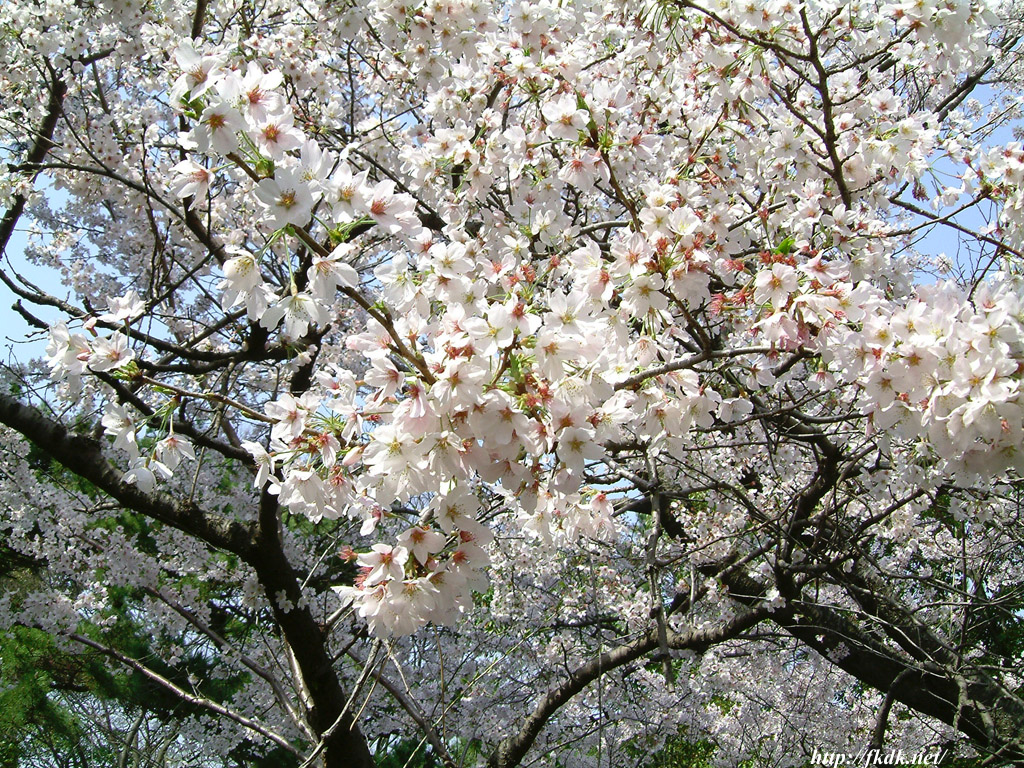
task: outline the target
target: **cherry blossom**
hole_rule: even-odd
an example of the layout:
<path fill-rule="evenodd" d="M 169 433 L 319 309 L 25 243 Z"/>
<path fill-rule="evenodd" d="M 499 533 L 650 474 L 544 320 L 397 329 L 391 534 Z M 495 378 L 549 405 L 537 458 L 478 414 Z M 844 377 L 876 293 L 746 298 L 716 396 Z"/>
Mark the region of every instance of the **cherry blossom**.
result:
<path fill-rule="evenodd" d="M 5 171 L 0 176 L 4 286 L 32 334 L 46 335 L 45 366 L 28 352 L 6 366 L 0 412 L 5 500 L 0 526 L 19 587 L 0 599 L 4 625 L 48 633 L 61 653 L 87 653 L 185 705 L 161 708 L 53 687 L 47 701 L 105 706 L 112 753 L 126 755 L 152 733 L 173 763 L 275 760 L 370 767 L 413 745 L 446 766 L 471 758 L 497 768 L 528 764 L 632 766 L 687 742 L 709 746 L 718 764 L 806 765 L 815 749 L 853 755 L 871 738 L 906 751 L 939 743 L 990 762 L 1024 760 L 1018 633 L 1024 354 L 1024 152 L 1019 141 L 1019 36 L 1012 10 L 980 2 L 579 2 L 143 3 L 12 2 L 0 9 L 0 29 L 17 30 L 0 52 Z"/>
<path fill-rule="evenodd" d="M 262 179 L 256 187 L 255 195 L 266 208 L 270 223 L 274 229 L 280 229 L 290 224 L 303 225 L 308 221 L 315 201 L 314 195 L 296 168 L 286 168 L 278 170 L 273 178 Z"/>

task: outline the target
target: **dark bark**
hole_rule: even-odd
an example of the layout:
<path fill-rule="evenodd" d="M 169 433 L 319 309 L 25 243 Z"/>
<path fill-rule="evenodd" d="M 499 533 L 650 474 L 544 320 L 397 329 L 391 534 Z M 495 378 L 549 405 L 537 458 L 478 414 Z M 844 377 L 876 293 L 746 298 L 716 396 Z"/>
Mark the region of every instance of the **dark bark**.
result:
<path fill-rule="evenodd" d="M 69 431 L 62 425 L 5 393 L 0 395 L 0 422 L 25 436 L 59 464 L 88 481 L 127 508 L 175 528 L 218 549 L 234 553 L 256 570 L 286 641 L 291 648 L 311 698 L 309 720 L 318 735 L 332 727 L 345 707 L 346 697 L 331 662 L 324 634 L 307 608 L 282 609 L 276 596 L 283 594 L 293 606 L 302 605 L 300 584 L 281 546 L 276 498 L 263 495 L 258 529 L 161 492 L 146 493 L 122 479 L 122 473 L 112 467 L 104 455 L 101 442 Z M 369 767 L 375 764 L 364 739 L 349 712 L 327 741 L 321 760 L 330 768 Z M 52 72 L 47 112 L 22 166 L 33 174 L 51 149 L 67 88 L 59 73 Z M 27 202 L 19 194 L 0 220 L 0 248 L 5 249 Z M 266 334 L 255 326 L 247 356 L 259 357 L 265 354 Z M 194 216 L 189 228 L 216 254 L 220 249 Z M 193 30 L 200 31 L 206 3 L 202 0 L 197 4 Z M 217 449 L 239 459 L 238 451 L 217 444 Z M 0 272 L 0 278 L 14 290 L 18 290 L 12 279 Z M 210 443 L 195 432 L 189 435 L 199 443 Z"/>
<path fill-rule="evenodd" d="M 22 165 L 33 167 L 41 162 L 53 145 L 52 140 L 62 109 L 62 103 L 68 88 L 57 72 L 51 72 L 51 81 L 46 114 L 35 135 L 35 140 Z M 5 252 L 11 236 L 24 210 L 26 198 L 18 193 L 14 198 L 14 203 L 5 213 L 0 222 L 0 253 Z M 36 172 L 32 170 L 31 175 L 33 179 Z M 5 274 L 4 281 L 8 282 Z"/>
<path fill-rule="evenodd" d="M 354 708 L 350 708 L 335 726 L 346 706 L 347 698 L 335 671 L 328 651 L 324 629 L 316 622 L 303 601 L 299 581 L 281 546 L 277 497 L 264 491 L 260 499 L 259 532 L 250 562 L 256 571 L 284 637 L 294 655 L 312 702 L 307 714 L 309 722 L 315 732 L 322 735 L 334 727 L 323 752 L 324 764 L 330 768 L 372 768 L 375 764 L 366 741 L 354 720 Z M 282 605 L 282 596 L 289 605 Z"/>
<path fill-rule="evenodd" d="M 235 554 L 254 568 L 271 605 L 285 641 L 292 650 L 310 696 L 309 722 L 319 736 L 332 727 L 344 709 L 347 699 L 331 661 L 324 632 L 303 604 L 300 585 L 293 568 L 284 553 L 279 532 L 279 515 L 275 496 L 263 493 L 258 524 L 255 528 L 162 492 L 145 493 L 136 486 L 122 481 L 122 473 L 108 463 L 99 441 L 69 432 L 65 427 L 6 394 L 0 394 L 0 422 L 23 435 L 53 459 L 78 476 L 88 481 L 127 508 L 175 528 L 212 546 Z M 327 768 L 371 768 L 374 762 L 365 739 L 354 723 L 353 713 L 349 711 L 328 739 L 322 757 Z M 290 604 L 288 611 L 279 599 L 282 594 Z"/>
<path fill-rule="evenodd" d="M 560 708 L 594 681 L 613 670 L 659 650 L 660 643 L 658 629 L 652 629 L 639 639 L 599 654 L 570 673 L 568 677 L 555 685 L 538 701 L 532 713 L 526 717 L 520 730 L 500 742 L 488 758 L 487 768 L 512 768 L 519 765 L 545 726 Z M 762 608 L 753 608 L 716 627 L 680 633 L 671 633 L 667 640 L 668 647 L 676 650 L 689 649 L 701 652 L 711 646 L 735 637 L 763 620 L 768 612 Z"/>
<path fill-rule="evenodd" d="M 931 631 L 913 619 L 913 612 L 900 604 L 881 581 L 871 579 L 872 597 L 865 614 L 872 620 L 862 623 L 853 620 L 834 608 L 816 603 L 807 589 L 786 596 L 787 606 L 774 611 L 769 617 L 772 622 L 858 680 L 886 694 L 914 710 L 952 726 L 968 737 L 979 751 L 998 755 L 1001 760 L 1024 761 L 1024 701 L 968 662 L 958 662 Z M 766 588 L 742 571 L 723 571 L 721 578 L 734 599 L 752 606 L 762 602 Z M 902 639 L 895 648 L 889 644 L 895 636 Z"/>
<path fill-rule="evenodd" d="M 176 498 L 161 492 L 145 493 L 135 485 L 123 481 L 121 472 L 112 467 L 103 454 L 101 443 L 91 438 L 70 432 L 62 425 L 8 395 L 0 393 L 0 422 L 22 434 L 48 455 L 76 475 L 88 481 L 127 508 L 182 531 L 220 549 L 235 553 L 247 560 L 252 548 L 253 531 L 247 526 L 214 512 L 202 509 L 189 500 Z"/>

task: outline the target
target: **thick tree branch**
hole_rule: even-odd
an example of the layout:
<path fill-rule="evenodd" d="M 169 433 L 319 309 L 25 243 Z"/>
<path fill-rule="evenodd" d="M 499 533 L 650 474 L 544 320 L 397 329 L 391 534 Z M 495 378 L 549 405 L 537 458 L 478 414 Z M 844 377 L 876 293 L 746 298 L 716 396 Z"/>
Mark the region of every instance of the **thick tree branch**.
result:
<path fill-rule="evenodd" d="M 659 633 L 656 627 L 636 640 L 600 654 L 572 672 L 569 677 L 549 690 L 539 701 L 518 732 L 502 740 L 488 758 L 488 768 L 512 768 L 519 765 L 544 727 L 554 714 L 572 698 L 603 675 L 659 649 Z M 667 639 L 668 646 L 675 650 L 691 649 L 700 650 L 735 637 L 768 617 L 768 608 L 756 606 L 717 626 L 680 633 L 671 633 Z"/>
<path fill-rule="evenodd" d="M 253 532 L 248 526 L 214 512 L 202 509 L 188 499 L 178 499 L 164 492 L 147 493 L 122 479 L 122 473 L 109 464 L 98 441 L 70 432 L 63 426 L 45 416 L 33 407 L 23 404 L 11 396 L 0 393 L 0 422 L 18 432 L 71 472 L 90 482 L 126 507 L 196 537 L 214 547 L 248 558 L 253 547 Z"/>
<path fill-rule="evenodd" d="M 261 494 L 259 516 L 259 534 L 249 562 L 254 567 L 284 638 L 294 656 L 302 681 L 313 701 L 306 718 L 318 737 L 324 736 L 340 718 L 340 723 L 327 737 L 323 755 L 327 768 L 372 768 L 375 764 L 366 741 L 356 724 L 354 714 L 345 710 L 347 700 L 327 648 L 325 629 L 315 621 L 303 597 L 299 578 L 284 552 L 280 532 L 280 518 L 277 497 L 266 491 Z"/>
<path fill-rule="evenodd" d="M 35 134 L 36 138 L 23 163 L 31 168 L 42 162 L 46 155 L 53 145 L 52 138 L 61 113 L 63 100 L 67 92 L 67 86 L 58 73 L 51 71 L 51 79 L 45 117 Z M 14 203 L 5 213 L 0 222 L 0 253 L 5 254 L 9 242 L 26 203 L 26 197 L 19 193 L 14 196 Z M 33 170 L 26 175 L 33 180 L 39 171 Z"/>

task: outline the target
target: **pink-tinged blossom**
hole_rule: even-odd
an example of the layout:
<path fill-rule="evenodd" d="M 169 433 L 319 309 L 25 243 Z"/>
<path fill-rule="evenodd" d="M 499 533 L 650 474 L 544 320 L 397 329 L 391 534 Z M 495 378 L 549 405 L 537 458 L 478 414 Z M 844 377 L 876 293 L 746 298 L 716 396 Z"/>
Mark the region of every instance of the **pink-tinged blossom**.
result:
<path fill-rule="evenodd" d="M 253 482 L 254 488 L 261 489 L 271 479 L 276 468 L 276 464 L 275 457 L 266 450 L 261 444 L 251 441 L 243 441 L 240 446 L 251 454 L 258 470 Z"/>
<path fill-rule="evenodd" d="M 92 345 L 92 353 L 89 358 L 88 363 L 89 369 L 95 372 L 106 372 L 125 366 L 135 358 L 135 354 L 128 344 L 128 338 L 119 332 L 116 332 L 109 337 L 95 340 Z"/>
<path fill-rule="evenodd" d="M 579 132 L 585 129 L 589 120 L 589 113 L 585 110 L 578 108 L 576 94 L 562 94 L 542 105 L 542 113 L 546 123 L 546 132 L 551 138 L 563 140 L 574 141 L 578 138 Z"/>
<path fill-rule="evenodd" d="M 195 460 L 195 455 L 190 441 L 172 433 L 157 443 L 155 451 L 157 460 L 166 466 L 169 471 L 173 472 L 184 458 Z"/>
<path fill-rule="evenodd" d="M 371 194 L 372 190 L 368 185 L 368 171 L 353 173 L 351 166 L 343 161 L 325 183 L 325 193 L 328 201 L 333 207 L 333 217 L 336 222 L 348 222 L 366 213 L 369 205 L 367 195 Z"/>
<path fill-rule="evenodd" d="M 261 153 L 276 161 L 280 161 L 288 151 L 299 149 L 306 139 L 302 131 L 294 126 L 294 114 L 289 106 L 279 113 L 267 116 L 257 123 L 255 134 L 255 143 Z"/>
<path fill-rule="evenodd" d="M 586 461 L 593 461 L 603 457 L 605 451 L 595 442 L 593 430 L 576 427 L 569 427 L 558 434 L 557 454 L 567 468 L 577 473 L 582 471 Z"/>
<path fill-rule="evenodd" d="M 558 178 L 583 191 L 593 191 L 596 182 L 608 182 L 609 175 L 607 167 L 599 153 L 595 152 L 582 152 L 577 155 L 570 156 L 559 172 Z"/>
<path fill-rule="evenodd" d="M 174 56 L 175 62 L 182 72 L 171 89 L 171 98 L 174 103 L 180 102 L 187 93 L 190 100 L 196 100 L 205 94 L 215 84 L 225 62 L 224 57 L 217 55 L 204 55 L 198 52 L 191 42 L 183 42 L 175 49 Z"/>
<path fill-rule="evenodd" d="M 754 300 L 761 304 L 768 303 L 777 311 L 782 309 L 788 302 L 792 294 L 798 289 L 798 274 L 794 268 L 786 264 L 777 263 L 772 265 L 771 270 L 763 270 L 759 272 L 755 280 Z"/>
<path fill-rule="evenodd" d="M 386 180 L 378 183 L 365 195 L 366 210 L 361 212 L 369 215 L 382 229 L 391 234 L 403 233 L 410 239 L 414 239 L 422 229 L 415 211 L 415 200 L 407 194 L 394 192 L 395 186 L 393 182 Z"/>
<path fill-rule="evenodd" d="M 450 556 L 450 569 L 467 579 L 482 585 L 486 584 L 486 579 L 481 577 L 481 571 L 490 564 L 490 557 L 482 547 L 471 541 L 465 541 L 456 548 Z"/>
<path fill-rule="evenodd" d="M 108 312 L 100 316 L 100 320 L 113 323 L 120 323 L 127 322 L 142 315 L 146 309 L 146 305 L 134 290 L 129 290 L 124 296 L 112 298 L 108 297 Z"/>
<path fill-rule="evenodd" d="M 288 443 L 302 435 L 307 419 L 318 408 L 319 402 L 314 393 L 307 393 L 297 398 L 289 393 L 281 395 L 276 401 L 268 402 L 264 408 L 266 415 L 276 422 L 272 431 L 272 437 L 283 442 Z"/>
<path fill-rule="evenodd" d="M 541 318 L 536 314 L 530 311 L 530 306 L 524 301 L 515 296 L 508 300 L 504 306 L 507 317 L 512 329 L 523 337 L 533 337 L 541 325 Z"/>
<path fill-rule="evenodd" d="M 474 520 L 480 507 L 480 501 L 465 486 L 459 485 L 446 493 L 435 496 L 428 507 L 435 515 L 438 523 L 444 533 L 450 534 L 457 529 L 468 524 L 468 521 Z"/>
<path fill-rule="evenodd" d="M 507 347 L 513 341 L 513 328 L 507 311 L 499 305 L 494 305 L 488 312 L 488 318 L 478 317 L 465 318 L 460 324 L 472 342 L 477 354 L 483 357 L 489 357 L 495 355 L 499 349 Z"/>
<path fill-rule="evenodd" d="M 287 295 L 277 301 L 275 305 L 267 309 L 261 316 L 260 325 L 268 330 L 276 329 L 283 318 L 285 325 L 284 333 L 291 339 L 298 339 L 306 335 L 310 325 L 321 325 L 326 322 L 327 314 L 323 307 L 310 294 L 295 292 Z"/>
<path fill-rule="evenodd" d="M 399 544 L 406 548 L 421 565 L 425 565 L 431 556 L 440 552 L 444 547 L 447 540 L 445 536 L 426 527 L 417 526 L 407 530 L 398 537 Z"/>
<path fill-rule="evenodd" d="M 405 566 L 409 556 L 409 550 L 402 546 L 394 547 L 382 543 L 373 545 L 370 552 L 359 555 L 357 561 L 360 566 L 369 569 L 363 580 L 363 585 L 369 587 L 388 579 L 402 580 L 405 575 Z"/>
<path fill-rule="evenodd" d="M 845 279 L 848 274 L 848 269 L 841 262 L 833 261 L 827 261 L 819 254 L 798 267 L 799 271 L 825 286 L 830 286 L 838 281 Z"/>
<path fill-rule="evenodd" d="M 329 301 L 333 298 L 338 288 L 356 288 L 359 283 L 359 276 L 355 269 L 348 261 L 355 255 L 355 248 L 347 244 L 340 244 L 327 256 L 315 255 L 312 264 L 307 273 L 311 293 L 316 298 Z"/>
<path fill-rule="evenodd" d="M 488 372 L 477 363 L 460 358 L 449 362 L 431 386 L 430 394 L 442 408 L 458 410 L 470 407 L 479 395 Z"/>
<path fill-rule="evenodd" d="M 393 343 L 388 331 L 375 320 L 371 320 L 366 324 L 367 330 L 362 333 L 350 335 L 345 341 L 346 347 L 350 350 L 359 352 L 369 358 L 390 353 Z"/>
<path fill-rule="evenodd" d="M 278 230 L 290 224 L 303 226 L 309 221 L 315 200 L 308 183 L 295 168 L 278 168 L 273 178 L 262 179 L 257 185 L 255 192 L 256 196 L 265 207 L 272 228 Z"/>
<path fill-rule="evenodd" d="M 506 446 L 528 434 L 530 430 L 530 423 L 526 416 L 520 412 L 514 400 L 506 393 L 499 390 L 493 390 L 486 395 L 485 399 L 473 412 L 470 417 L 470 424 L 478 435 L 482 436 L 484 448 L 492 449 L 498 446 Z M 514 446 L 518 450 L 518 442 Z"/>
<path fill-rule="evenodd" d="M 375 403 L 379 403 L 393 396 L 403 384 L 405 377 L 403 373 L 399 371 L 390 358 L 383 356 L 376 356 L 370 360 L 370 367 L 367 371 L 364 378 L 367 385 L 376 389 L 371 401 Z"/>
<path fill-rule="evenodd" d="M 668 298 L 662 291 L 664 287 L 664 279 L 658 274 L 644 274 L 637 276 L 623 292 L 623 308 L 635 317 L 642 318 L 662 313 L 668 308 Z"/>
<path fill-rule="evenodd" d="M 316 194 L 317 199 L 326 192 L 331 191 L 327 181 L 337 159 L 333 152 L 325 152 L 314 139 L 306 139 L 301 148 L 298 166 L 299 176 L 309 184 L 311 188 Z"/>
<path fill-rule="evenodd" d="M 545 377 L 552 380 L 560 379 L 564 374 L 568 363 L 576 359 L 581 350 L 580 343 L 575 339 L 545 327 L 538 333 L 535 349 L 538 370 Z"/>
<path fill-rule="evenodd" d="M 212 179 L 212 174 L 207 168 L 191 160 L 184 160 L 170 169 L 174 176 L 170 184 L 171 190 L 179 199 L 191 198 L 189 207 L 194 206 L 197 201 L 205 199 Z"/>
<path fill-rule="evenodd" d="M 609 270 L 612 277 L 637 276 L 647 271 L 647 264 L 653 253 L 650 244 L 639 233 L 635 233 L 626 238 L 614 240 L 612 247 L 612 255 L 614 260 Z"/>
<path fill-rule="evenodd" d="M 336 463 L 341 444 L 335 435 L 329 432 L 322 432 L 312 436 L 309 440 L 310 449 L 317 452 L 324 467 L 328 469 L 332 468 Z"/>
<path fill-rule="evenodd" d="M 753 404 L 746 398 L 733 397 L 724 399 L 720 403 L 718 409 L 718 418 L 727 423 L 742 420 L 752 412 L 753 408 Z"/>
<path fill-rule="evenodd" d="M 285 106 L 284 98 L 277 90 L 284 82 L 282 73 L 276 69 L 268 73 L 254 62 L 248 62 L 244 76 L 233 73 L 231 77 L 225 79 L 225 84 L 221 89 L 226 99 L 237 102 L 254 125 L 264 125 L 273 115 L 281 113 Z"/>
<path fill-rule="evenodd" d="M 127 483 L 135 485 L 144 493 L 150 493 L 154 491 L 158 480 L 165 481 L 172 477 L 172 471 L 161 462 L 155 459 L 146 457 L 139 457 L 134 460 L 133 467 L 123 476 L 123 480 Z"/>
<path fill-rule="evenodd" d="M 51 371 L 51 379 L 58 380 L 68 377 L 78 378 L 85 372 L 88 361 L 92 354 L 92 349 L 86 336 L 82 334 L 71 334 L 65 323 L 58 323 L 49 329 L 50 341 L 46 348 L 46 358 Z"/>
<path fill-rule="evenodd" d="M 314 469 L 292 469 L 286 476 L 280 487 L 279 496 L 280 503 L 296 513 L 301 514 L 309 518 L 314 522 L 318 522 L 325 517 L 331 518 L 337 516 L 336 512 L 330 509 L 327 502 L 328 489 L 325 482 Z"/>
<path fill-rule="evenodd" d="M 105 434 L 114 436 L 114 448 L 124 450 L 133 456 L 138 456 L 138 448 L 136 434 L 136 424 L 134 415 L 124 405 L 114 404 L 107 407 L 101 420 Z"/>
<path fill-rule="evenodd" d="M 652 242 L 657 242 L 660 237 L 667 242 L 671 232 L 672 211 L 666 206 L 648 206 L 641 210 L 639 217 L 643 225 L 643 234 Z"/>
<path fill-rule="evenodd" d="M 199 152 L 226 155 L 237 150 L 239 146 L 238 133 L 246 129 L 245 121 L 239 112 L 226 101 L 213 98 L 203 111 L 198 122 L 190 132 L 189 137 Z"/>
<path fill-rule="evenodd" d="M 226 310 L 244 301 L 248 295 L 254 294 L 263 285 L 263 281 L 258 262 L 252 254 L 246 251 L 234 250 L 238 255 L 226 261 L 222 267 L 226 278 L 219 283 L 218 287 L 222 292 L 222 305 Z"/>
<path fill-rule="evenodd" d="M 371 473 L 394 480 L 404 475 L 414 474 L 419 470 L 427 447 L 415 436 L 402 429 L 400 425 L 379 426 L 373 433 L 373 438 L 363 453 L 362 460 Z"/>
<path fill-rule="evenodd" d="M 426 623 L 428 617 L 435 611 L 439 598 L 439 591 L 429 579 L 418 578 L 402 581 L 394 580 L 387 585 L 387 596 L 390 619 L 389 632 L 396 637 L 412 634 Z"/>

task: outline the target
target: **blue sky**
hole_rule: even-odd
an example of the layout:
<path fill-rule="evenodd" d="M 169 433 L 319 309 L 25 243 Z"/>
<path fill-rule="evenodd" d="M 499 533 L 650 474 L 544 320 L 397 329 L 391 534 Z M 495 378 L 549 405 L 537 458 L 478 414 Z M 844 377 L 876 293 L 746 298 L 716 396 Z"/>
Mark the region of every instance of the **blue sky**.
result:
<path fill-rule="evenodd" d="M 17 298 L 6 286 L 0 285 L 0 346 L 4 361 L 15 360 L 22 361 L 43 355 L 47 341 L 45 335 L 35 331 L 12 307 Z M 24 275 L 27 279 L 54 295 L 64 298 L 67 293 L 56 272 L 31 264 L 25 255 L 28 239 L 26 229 L 29 219 L 23 215 L 20 226 L 13 234 L 4 255 L 4 270 L 10 274 Z M 29 312 L 47 322 L 59 321 L 59 313 L 52 308 L 31 306 L 23 302 Z M 34 333 L 30 341 L 25 341 Z"/>

